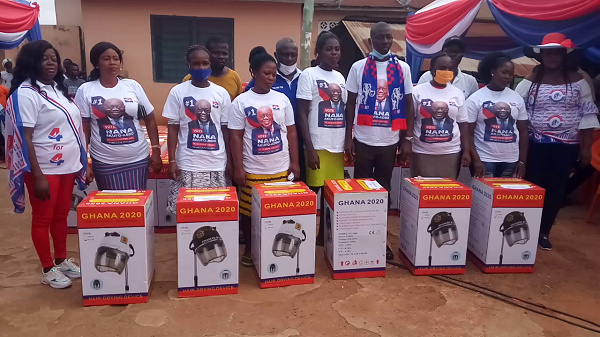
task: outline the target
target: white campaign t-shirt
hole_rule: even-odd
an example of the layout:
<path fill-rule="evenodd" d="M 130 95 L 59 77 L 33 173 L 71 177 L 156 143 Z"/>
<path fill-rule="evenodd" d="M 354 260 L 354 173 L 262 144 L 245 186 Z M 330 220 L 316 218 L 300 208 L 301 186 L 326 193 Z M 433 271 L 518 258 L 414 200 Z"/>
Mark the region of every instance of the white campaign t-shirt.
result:
<path fill-rule="evenodd" d="M 435 88 L 429 82 L 417 85 L 413 90 L 413 96 L 415 111 L 414 136 L 413 152 L 424 154 L 439 155 L 456 153 L 461 150 L 460 130 L 457 123 L 467 123 L 467 115 L 464 102 L 465 102 L 464 96 L 461 90 L 449 84 L 444 88 Z M 439 118 L 434 118 L 437 110 Z"/>
<path fill-rule="evenodd" d="M 193 85 L 191 81 L 186 81 L 172 88 L 167 98 L 162 115 L 169 120 L 169 124 L 179 124 L 178 145 L 176 156 L 176 162 L 180 169 L 188 171 L 199 172 L 224 171 L 227 163 L 227 158 L 221 125 L 227 125 L 229 108 L 231 104 L 228 92 L 223 88 L 209 81 L 209 86 L 205 88 L 200 88 Z"/>
<path fill-rule="evenodd" d="M 290 165 L 290 159 L 287 135 L 287 127 L 294 125 L 294 118 L 293 109 L 289 100 L 284 94 L 271 90 L 266 94 L 257 94 L 252 89 L 234 98 L 229 115 L 228 128 L 235 130 L 244 130 L 243 161 L 245 172 L 253 174 L 274 174 L 287 171 Z"/>
<path fill-rule="evenodd" d="M 50 175 L 67 174 L 78 172 L 82 167 L 80 159 L 80 149 L 77 137 L 81 129 L 82 119 L 79 110 L 75 104 L 63 95 L 56 85 L 45 85 L 37 80 L 37 84 L 48 99 L 32 89 L 30 80 L 25 80 L 18 89 L 18 106 L 23 126 L 33 128 L 33 143 L 40 168 L 44 174 Z M 85 137 L 82 133 L 78 138 L 85 145 Z"/>
<path fill-rule="evenodd" d="M 477 80 L 471 75 L 462 72 L 459 67 L 458 73 L 451 83 L 453 85 L 462 91 L 466 99 L 467 98 L 478 90 L 479 88 Z M 432 81 L 433 77 L 429 71 L 426 71 L 419 79 L 418 84 L 426 83 Z"/>
<path fill-rule="evenodd" d="M 148 157 L 150 153 L 148 142 L 138 120 L 138 106 L 142 105 L 148 114 L 152 113 L 154 108 L 148 99 L 143 89 L 139 83 L 130 79 L 119 79 L 118 84 L 112 88 L 104 88 L 98 80 L 85 83 L 80 86 L 75 97 L 75 102 L 81 111 L 82 117 L 91 121 L 91 136 L 90 153 L 92 158 L 107 164 L 122 164 L 136 162 Z"/>
<path fill-rule="evenodd" d="M 308 120 L 311 139 L 315 150 L 326 150 L 333 153 L 340 153 L 344 152 L 345 131 L 346 120 L 345 113 L 345 106 L 347 95 L 345 88 L 345 80 L 342 74 L 337 71 L 327 71 L 317 66 L 307 69 L 300 75 L 296 97 L 302 99 L 311 101 L 310 106 Z"/>
<path fill-rule="evenodd" d="M 354 138 L 362 143 L 372 146 L 389 146 L 399 143 L 399 131 L 393 131 L 391 127 L 367 126 L 356 125 L 356 119 L 358 115 L 359 105 L 357 101 L 355 112 L 354 131 Z M 358 94 L 357 99 L 360 99 L 360 90 L 362 86 L 363 73 L 367 58 L 354 62 L 351 68 L 346 83 L 346 87 L 347 91 Z M 409 64 L 399 60 L 404 77 L 404 85 L 405 95 L 412 93 L 413 89 Z M 389 61 L 383 62 L 376 62 L 377 70 L 377 78 L 387 80 L 387 69 Z"/>
<path fill-rule="evenodd" d="M 476 123 L 474 135 L 475 146 L 478 154 L 483 162 L 500 162 L 513 163 L 519 160 L 519 132 L 516 125 L 516 121 L 523 120 L 528 120 L 527 111 L 522 97 L 510 88 L 505 88 L 502 92 L 493 91 L 484 86 L 468 98 L 465 104 L 468 116 L 468 123 Z"/>

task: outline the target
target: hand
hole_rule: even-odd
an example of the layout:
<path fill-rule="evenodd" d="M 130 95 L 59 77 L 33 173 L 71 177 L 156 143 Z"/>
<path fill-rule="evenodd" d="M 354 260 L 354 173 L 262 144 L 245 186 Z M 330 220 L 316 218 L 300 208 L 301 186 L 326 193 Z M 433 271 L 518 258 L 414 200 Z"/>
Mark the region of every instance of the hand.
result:
<path fill-rule="evenodd" d="M 85 183 L 88 185 L 90 185 L 94 180 L 94 176 L 93 171 L 89 166 L 86 172 L 86 179 Z"/>
<path fill-rule="evenodd" d="M 291 163 L 289 168 L 288 171 L 288 175 L 292 173 L 294 174 L 294 180 L 296 180 L 300 179 L 300 168 L 298 163 Z"/>
<path fill-rule="evenodd" d="M 169 175 L 172 180 L 177 180 L 180 174 L 180 170 L 176 162 L 171 162 L 169 165 Z"/>
<path fill-rule="evenodd" d="M 467 167 L 470 166 L 471 162 L 471 157 L 469 153 L 468 152 L 464 152 L 462 156 L 462 160 L 461 162 L 463 167 Z"/>
<path fill-rule="evenodd" d="M 522 178 L 525 176 L 526 170 L 526 165 L 520 161 L 519 161 L 515 167 L 514 176 L 518 178 Z"/>
<path fill-rule="evenodd" d="M 580 166 L 583 167 L 584 167 L 590 164 L 591 162 L 592 155 L 591 152 L 591 147 L 581 147 L 580 152 Z"/>
<path fill-rule="evenodd" d="M 308 151 L 307 156 L 308 154 L 307 159 L 308 167 L 313 170 L 320 169 L 320 159 L 316 150 L 312 149 L 314 150 Z"/>
<path fill-rule="evenodd" d="M 485 171 L 486 171 L 484 163 L 480 160 L 476 160 L 478 161 L 474 161 L 474 177 L 476 178 L 480 178 L 485 176 Z"/>
<path fill-rule="evenodd" d="M 353 163 L 355 160 L 355 145 L 353 140 L 351 139 L 347 141 L 346 140 L 345 148 L 345 152 L 347 159 L 349 163 Z"/>
<path fill-rule="evenodd" d="M 405 139 L 401 141 L 400 152 L 400 153 L 397 157 L 397 163 L 400 165 L 406 165 L 409 163 L 411 155 L 412 155 L 412 143 Z"/>
<path fill-rule="evenodd" d="M 159 152 L 157 151 L 153 151 L 151 157 L 151 167 L 153 171 L 154 172 L 159 174 L 162 169 L 162 160 Z"/>
<path fill-rule="evenodd" d="M 50 193 L 50 187 L 48 181 L 45 176 L 42 175 L 38 177 L 33 178 L 35 179 L 35 197 L 43 201 L 49 200 L 51 196 Z"/>
<path fill-rule="evenodd" d="M 246 172 L 243 168 L 238 168 L 234 170 L 234 183 L 241 188 L 246 186 L 246 180 L 247 176 Z"/>
<path fill-rule="evenodd" d="M 225 173 L 226 179 L 227 181 L 233 180 L 233 168 L 229 161 L 228 161 L 226 165 Z"/>

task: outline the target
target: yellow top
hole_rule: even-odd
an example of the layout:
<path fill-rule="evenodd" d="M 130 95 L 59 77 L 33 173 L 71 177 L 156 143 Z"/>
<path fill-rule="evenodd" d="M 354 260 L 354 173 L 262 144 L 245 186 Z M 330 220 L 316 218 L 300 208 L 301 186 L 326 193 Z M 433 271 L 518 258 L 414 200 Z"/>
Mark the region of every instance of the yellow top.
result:
<path fill-rule="evenodd" d="M 209 81 L 218 85 L 226 89 L 229 94 L 232 101 L 239 95 L 242 93 L 242 84 L 241 79 L 238 73 L 232 69 L 229 68 L 227 73 L 224 76 L 220 77 L 209 76 L 208 79 Z M 183 82 L 187 81 L 191 79 L 191 75 L 188 74 L 183 78 Z"/>

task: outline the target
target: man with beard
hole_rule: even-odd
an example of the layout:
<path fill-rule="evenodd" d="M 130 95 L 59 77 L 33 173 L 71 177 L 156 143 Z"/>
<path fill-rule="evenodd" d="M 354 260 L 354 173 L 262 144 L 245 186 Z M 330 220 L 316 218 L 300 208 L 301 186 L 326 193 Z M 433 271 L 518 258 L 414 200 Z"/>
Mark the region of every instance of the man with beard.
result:
<path fill-rule="evenodd" d="M 433 143 L 451 141 L 453 134 L 453 128 L 454 120 L 448 116 L 449 108 L 447 103 L 442 101 L 437 101 L 432 104 L 432 117 L 422 119 L 421 134 L 421 141 L 428 143 Z M 433 134 L 426 132 L 429 130 L 434 130 Z M 435 128 L 431 128 L 431 126 L 435 126 Z"/>
<path fill-rule="evenodd" d="M 319 103 L 318 107 L 318 111 L 321 113 L 325 112 L 339 114 L 344 114 L 345 106 L 342 100 L 342 90 L 340 86 L 334 83 L 329 84 L 330 97 L 330 101 L 323 101 Z"/>
<path fill-rule="evenodd" d="M 200 98 L 195 105 L 196 120 L 193 120 L 188 123 L 188 148 L 195 149 L 218 150 L 217 133 L 216 125 L 211 118 L 211 103 L 208 101 Z M 196 139 L 194 139 L 194 135 L 196 135 Z"/>
<path fill-rule="evenodd" d="M 461 71 L 459 66 L 465 52 L 465 45 L 461 38 L 457 36 L 453 36 L 445 40 L 441 51 L 446 54 L 452 59 L 454 78 L 450 83 L 462 91 L 465 97 L 465 99 L 478 90 L 479 88 L 477 81 L 474 77 Z M 426 71 L 419 79 L 418 84 L 430 82 L 433 78 L 430 71 Z"/>
<path fill-rule="evenodd" d="M 133 117 L 125 113 L 125 105 L 122 100 L 115 98 L 105 99 L 102 108 L 105 116 L 97 120 L 100 133 L 101 142 L 108 144 L 128 144 L 137 142 L 137 132 L 133 121 Z"/>

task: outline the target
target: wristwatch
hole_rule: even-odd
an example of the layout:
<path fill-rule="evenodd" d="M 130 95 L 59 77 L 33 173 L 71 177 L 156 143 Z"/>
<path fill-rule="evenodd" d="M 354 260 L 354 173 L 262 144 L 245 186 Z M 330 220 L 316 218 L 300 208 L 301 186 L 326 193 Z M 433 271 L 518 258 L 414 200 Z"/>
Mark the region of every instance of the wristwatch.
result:
<path fill-rule="evenodd" d="M 414 143 L 414 137 L 412 136 L 408 137 L 410 136 L 406 136 L 406 137 L 403 138 L 411 143 Z"/>

